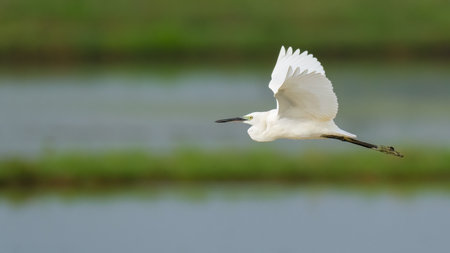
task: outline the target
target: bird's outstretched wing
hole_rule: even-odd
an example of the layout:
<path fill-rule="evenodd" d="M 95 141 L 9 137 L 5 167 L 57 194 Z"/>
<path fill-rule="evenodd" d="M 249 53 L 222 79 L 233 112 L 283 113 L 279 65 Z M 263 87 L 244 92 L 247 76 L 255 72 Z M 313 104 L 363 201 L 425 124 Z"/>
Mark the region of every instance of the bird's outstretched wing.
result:
<path fill-rule="evenodd" d="M 319 61 L 306 51 L 300 54 L 299 48 L 294 53 L 290 46 L 287 51 L 282 47 L 276 64 L 272 74 L 272 79 L 269 84 L 269 88 L 273 91 L 277 102 L 278 115 L 281 117 L 300 118 L 305 118 L 319 120 L 333 120 L 337 113 L 338 107 L 337 99 L 331 83 L 327 78 L 323 69 Z"/>

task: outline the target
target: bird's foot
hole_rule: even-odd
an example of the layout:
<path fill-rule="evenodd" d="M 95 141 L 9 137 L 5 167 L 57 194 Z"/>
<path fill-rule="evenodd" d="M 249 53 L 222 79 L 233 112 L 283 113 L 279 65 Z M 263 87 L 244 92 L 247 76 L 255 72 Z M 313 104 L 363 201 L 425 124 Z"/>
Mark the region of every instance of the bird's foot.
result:
<path fill-rule="evenodd" d="M 389 154 L 399 157 L 404 157 L 404 156 L 395 150 L 394 147 L 390 146 L 386 146 L 380 145 L 376 148 L 374 148 L 374 149 L 383 153 Z"/>

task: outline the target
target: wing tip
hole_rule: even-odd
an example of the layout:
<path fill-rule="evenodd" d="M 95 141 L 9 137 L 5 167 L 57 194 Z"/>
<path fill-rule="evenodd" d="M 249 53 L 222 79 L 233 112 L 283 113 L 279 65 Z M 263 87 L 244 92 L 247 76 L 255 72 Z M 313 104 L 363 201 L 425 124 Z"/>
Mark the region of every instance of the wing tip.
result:
<path fill-rule="evenodd" d="M 279 55 L 279 57 L 281 57 L 285 55 L 286 53 L 286 51 L 284 45 L 282 45 L 281 48 Z"/>
<path fill-rule="evenodd" d="M 301 51 L 300 48 L 296 48 L 294 51 L 294 48 L 290 46 L 286 48 L 284 45 L 281 46 L 280 55 L 297 55 L 306 56 L 310 56 L 317 60 L 318 59 L 314 57 L 313 54 L 309 53 L 308 50 Z"/>
<path fill-rule="evenodd" d="M 286 53 L 286 54 L 291 55 L 292 55 L 293 50 L 292 47 L 289 47 Z"/>
<path fill-rule="evenodd" d="M 300 48 L 296 48 L 294 51 L 294 48 L 290 46 L 286 48 L 283 44 L 281 47 L 280 54 L 280 56 L 313 56 L 312 54 L 308 54 L 308 52 L 307 50 L 303 51 L 300 50 Z M 316 57 L 315 59 L 317 60 Z"/>

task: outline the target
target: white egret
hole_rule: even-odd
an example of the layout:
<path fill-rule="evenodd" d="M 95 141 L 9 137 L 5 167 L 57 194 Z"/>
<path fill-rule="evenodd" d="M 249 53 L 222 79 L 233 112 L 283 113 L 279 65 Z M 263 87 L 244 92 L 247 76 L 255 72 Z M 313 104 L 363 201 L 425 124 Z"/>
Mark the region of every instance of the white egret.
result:
<path fill-rule="evenodd" d="M 269 88 L 273 91 L 277 104 L 277 108 L 266 112 L 254 112 L 241 117 L 230 118 L 215 121 L 218 123 L 231 122 L 235 121 L 249 124 L 248 134 L 254 140 L 260 142 L 272 141 L 280 138 L 293 139 L 335 139 L 351 143 L 371 149 L 401 157 L 402 155 L 389 146 L 376 145 L 357 140 L 355 135 L 339 128 L 334 121 L 338 108 L 337 98 L 321 64 L 318 60 L 306 51 L 301 52 L 298 48 L 294 53 L 291 47 L 286 50 L 282 47 L 272 73 Z"/>

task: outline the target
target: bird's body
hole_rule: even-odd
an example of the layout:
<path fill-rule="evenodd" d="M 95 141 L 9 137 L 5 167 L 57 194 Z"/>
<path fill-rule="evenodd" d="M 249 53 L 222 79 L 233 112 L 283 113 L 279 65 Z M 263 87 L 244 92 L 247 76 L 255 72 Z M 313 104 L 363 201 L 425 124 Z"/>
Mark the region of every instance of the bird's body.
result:
<path fill-rule="evenodd" d="M 341 129 L 333 122 L 338 110 L 337 98 L 335 94 L 331 83 L 326 76 L 323 68 L 319 61 L 306 51 L 301 53 L 298 49 L 294 52 L 291 47 L 286 50 L 282 47 L 272 74 L 272 78 L 269 84 L 269 88 L 273 91 L 277 104 L 277 108 L 266 112 L 257 112 L 251 113 L 240 118 L 234 118 L 215 121 L 219 123 L 234 121 L 241 121 L 251 125 L 247 132 L 253 140 L 261 142 L 271 141 L 282 138 L 291 139 L 318 139 L 331 138 L 353 143 L 362 146 L 398 156 L 402 156 L 391 147 L 379 146 L 363 142 L 356 140 L 356 135 L 352 134 Z"/>
<path fill-rule="evenodd" d="M 253 120 L 259 120 L 260 122 L 251 126 L 248 130 L 249 136 L 254 140 L 260 142 L 265 142 L 283 138 L 290 139 L 323 139 L 322 135 L 326 134 L 329 135 L 335 135 L 356 138 L 356 136 L 341 129 L 335 124 L 333 120 L 319 121 L 315 121 L 307 119 L 295 118 L 279 117 L 277 109 L 274 109 L 269 111 L 252 113 L 253 117 Z"/>

